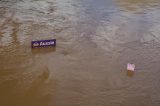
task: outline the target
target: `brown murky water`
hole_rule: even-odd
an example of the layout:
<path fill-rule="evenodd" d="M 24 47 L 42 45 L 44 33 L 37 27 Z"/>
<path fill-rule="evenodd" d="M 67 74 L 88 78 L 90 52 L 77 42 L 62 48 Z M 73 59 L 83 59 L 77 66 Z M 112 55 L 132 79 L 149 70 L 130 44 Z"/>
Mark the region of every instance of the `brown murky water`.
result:
<path fill-rule="evenodd" d="M 0 82 L 0 106 L 160 106 L 160 71 L 160 41 L 160 2 L 157 0 L 0 0 Z M 31 40 L 48 39 L 51 38 L 57 38 L 57 48 L 44 48 L 31 50 L 30 45 Z M 136 72 L 126 72 L 126 63 L 131 62 L 136 64 Z"/>

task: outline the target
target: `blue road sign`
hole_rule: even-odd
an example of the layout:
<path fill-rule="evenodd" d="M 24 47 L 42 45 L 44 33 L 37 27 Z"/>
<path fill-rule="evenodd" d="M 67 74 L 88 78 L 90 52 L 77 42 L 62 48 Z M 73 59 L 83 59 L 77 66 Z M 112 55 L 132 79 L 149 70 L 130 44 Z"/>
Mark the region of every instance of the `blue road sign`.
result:
<path fill-rule="evenodd" d="M 46 47 L 51 46 L 56 46 L 56 39 L 51 39 L 49 40 L 44 40 L 32 41 L 31 44 L 32 48 Z"/>

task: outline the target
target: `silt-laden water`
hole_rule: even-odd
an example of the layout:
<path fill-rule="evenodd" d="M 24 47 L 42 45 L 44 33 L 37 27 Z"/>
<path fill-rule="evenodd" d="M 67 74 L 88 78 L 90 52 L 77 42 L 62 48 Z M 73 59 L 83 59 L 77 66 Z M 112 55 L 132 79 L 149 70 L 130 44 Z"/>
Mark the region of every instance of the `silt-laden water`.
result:
<path fill-rule="evenodd" d="M 160 104 L 160 71 L 160 20 L 160 2 L 157 0 L 0 0 L 0 106 L 159 106 Z M 55 38 L 57 39 L 57 44 L 56 48 L 49 48 L 31 49 L 31 41 L 34 40 L 50 39 Z M 136 68 L 135 72 L 127 72 L 126 67 L 128 62 L 136 64 Z"/>

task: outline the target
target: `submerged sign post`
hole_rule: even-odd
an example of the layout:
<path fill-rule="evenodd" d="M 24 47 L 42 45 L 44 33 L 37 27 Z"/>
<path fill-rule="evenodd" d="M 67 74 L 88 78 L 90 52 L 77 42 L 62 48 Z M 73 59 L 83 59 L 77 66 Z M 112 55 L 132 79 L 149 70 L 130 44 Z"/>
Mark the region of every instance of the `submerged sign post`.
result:
<path fill-rule="evenodd" d="M 32 41 L 31 44 L 32 49 L 33 48 L 45 47 L 54 46 L 52 47 L 56 46 L 56 39 L 51 39 L 49 40 L 44 40 Z"/>

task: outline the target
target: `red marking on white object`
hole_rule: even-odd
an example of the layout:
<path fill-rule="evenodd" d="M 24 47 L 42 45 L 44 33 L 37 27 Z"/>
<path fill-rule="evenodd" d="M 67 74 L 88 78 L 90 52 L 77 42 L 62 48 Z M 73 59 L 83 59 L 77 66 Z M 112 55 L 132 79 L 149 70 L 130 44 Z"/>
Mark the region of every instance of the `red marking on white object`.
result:
<path fill-rule="evenodd" d="M 135 71 L 135 66 L 136 65 L 129 63 L 127 65 L 127 70 L 131 71 Z"/>

